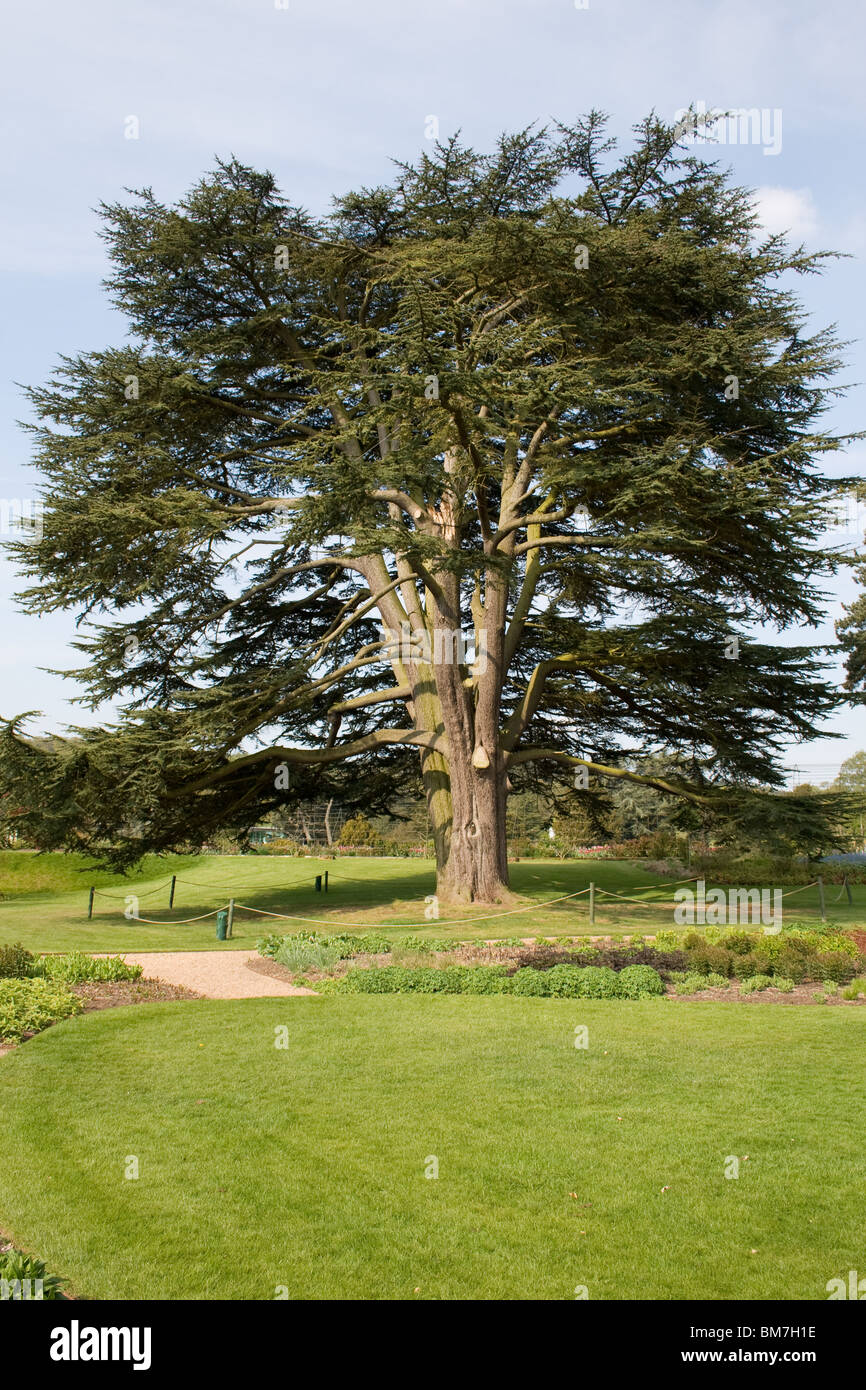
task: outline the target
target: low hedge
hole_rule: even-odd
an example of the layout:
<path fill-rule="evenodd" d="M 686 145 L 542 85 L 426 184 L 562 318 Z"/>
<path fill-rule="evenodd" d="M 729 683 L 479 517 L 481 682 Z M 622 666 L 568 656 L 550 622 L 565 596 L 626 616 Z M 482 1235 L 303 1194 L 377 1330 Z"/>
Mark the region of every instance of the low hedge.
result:
<path fill-rule="evenodd" d="M 509 976 L 503 965 L 481 966 L 415 967 L 411 968 L 396 966 L 350 970 L 342 979 L 316 983 L 316 989 L 332 993 L 393 993 L 512 994 L 523 996 L 578 998 L 645 998 L 664 994 L 664 985 L 658 972 L 648 966 L 638 965 L 616 972 L 606 967 L 559 964 L 549 969 L 541 970 L 526 966 Z"/>
<path fill-rule="evenodd" d="M 688 968 L 690 958 L 683 949 L 658 949 L 650 944 L 628 944 L 606 947 L 582 945 L 575 949 L 567 949 L 552 943 L 545 943 L 537 948 L 522 950 L 516 961 L 516 968 L 528 966 L 540 970 L 549 970 L 561 964 L 606 967 L 618 972 L 637 966 L 648 966 L 664 975 L 669 972 Z"/>
<path fill-rule="evenodd" d="M 358 968 L 351 970 L 339 980 L 328 982 L 332 992 L 347 993 L 407 993 L 490 994 L 507 992 L 510 982 L 503 966 L 449 966 L 445 968 L 386 966 L 366 969 Z"/>
<path fill-rule="evenodd" d="M 714 973 L 741 980 L 763 977 L 774 977 L 800 984 L 805 981 L 832 981 L 838 984 L 846 984 L 862 971 L 864 963 L 857 943 L 830 923 L 816 928 L 794 925 L 775 934 L 716 928 L 708 928 L 704 933 L 690 932 L 683 938 L 688 972 L 706 975 Z"/>

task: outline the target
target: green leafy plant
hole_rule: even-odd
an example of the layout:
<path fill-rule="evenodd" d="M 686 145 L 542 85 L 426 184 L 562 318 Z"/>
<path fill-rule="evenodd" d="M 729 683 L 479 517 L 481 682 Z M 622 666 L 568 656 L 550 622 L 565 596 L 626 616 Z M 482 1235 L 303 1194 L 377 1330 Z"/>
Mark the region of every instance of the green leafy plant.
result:
<path fill-rule="evenodd" d="M 624 998 L 638 999 L 664 994 L 664 984 L 658 972 L 648 965 L 637 964 L 628 966 L 618 974 L 617 981 L 619 995 Z"/>
<path fill-rule="evenodd" d="M 13 1248 L 4 1252 L 0 1252 L 0 1281 L 5 1281 L 7 1291 L 5 1295 L 13 1300 L 20 1298 L 32 1298 L 44 1301 L 63 1299 L 62 1290 L 67 1281 L 59 1276 L 48 1273 L 45 1263 L 38 1259 Z M 33 1290 L 38 1280 L 40 1285 L 38 1294 Z"/>
<path fill-rule="evenodd" d="M 577 997 L 602 999 L 615 998 L 619 994 L 617 973 L 608 967 L 591 965 L 581 968 L 575 968 L 579 973 L 579 991 Z"/>
<path fill-rule="evenodd" d="M 658 972 L 645 965 L 630 966 L 618 973 L 606 967 L 582 967 L 564 963 L 545 970 L 525 966 L 509 977 L 504 965 L 480 966 L 411 967 L 393 966 L 352 970 L 340 980 L 333 983 L 329 992 L 352 993 L 438 993 L 489 994 L 513 993 L 517 995 L 556 998 L 646 998 L 664 993 L 664 987 Z"/>
<path fill-rule="evenodd" d="M 660 930 L 655 935 L 655 948 L 664 951 L 676 949 L 682 946 L 683 942 L 680 934 L 674 931 L 668 930 Z"/>
<path fill-rule="evenodd" d="M 407 993 L 490 994 L 510 992 L 511 983 L 503 966 L 449 966 L 445 968 L 386 966 L 366 969 L 356 968 L 349 971 L 341 980 L 334 982 L 332 993 Z"/>
<path fill-rule="evenodd" d="M 257 953 L 265 958 L 277 959 L 282 948 L 306 944 L 312 946 L 322 946 L 339 951 L 337 959 L 347 959 L 360 954 L 379 954 L 389 952 L 391 948 L 391 939 L 382 935 L 373 933 L 358 935 L 339 933 L 330 934 L 316 931 L 300 931 L 289 935 L 272 933 L 259 939 L 256 944 Z"/>
<path fill-rule="evenodd" d="M 749 994 L 765 990 L 774 986 L 774 980 L 770 975 L 764 974 L 757 974 L 744 979 L 740 983 L 740 994 Z"/>
<path fill-rule="evenodd" d="M 692 972 L 681 976 L 675 982 L 674 987 L 677 995 L 687 995 L 700 992 L 710 987 L 707 976 Z"/>
<path fill-rule="evenodd" d="M 852 980 L 842 991 L 842 997 L 848 1000 L 853 1000 L 866 995 L 866 977 L 859 977 Z"/>
<path fill-rule="evenodd" d="M 553 972 L 538 970 L 532 967 L 522 967 L 511 978 L 512 993 L 519 996 L 547 996 L 549 992 L 549 985 L 546 981 L 546 976 Z"/>
<path fill-rule="evenodd" d="M 0 979 L 0 1042 L 17 1042 L 29 1034 L 36 1033 L 56 1022 L 79 1013 L 83 1006 L 81 1000 L 62 983 L 35 978 L 31 979 Z"/>
<path fill-rule="evenodd" d="M 36 961 L 31 972 L 33 976 L 74 984 L 95 981 L 127 981 L 140 979 L 144 968 L 139 964 L 129 964 L 120 956 L 98 958 L 79 952 L 72 952 L 64 955 L 42 956 Z"/>
<path fill-rule="evenodd" d="M 312 969 L 323 971 L 330 970 L 341 958 L 341 951 L 339 947 L 326 942 L 296 941 L 291 938 L 286 938 L 278 950 L 274 958 L 276 962 L 295 974 L 302 974 Z"/>

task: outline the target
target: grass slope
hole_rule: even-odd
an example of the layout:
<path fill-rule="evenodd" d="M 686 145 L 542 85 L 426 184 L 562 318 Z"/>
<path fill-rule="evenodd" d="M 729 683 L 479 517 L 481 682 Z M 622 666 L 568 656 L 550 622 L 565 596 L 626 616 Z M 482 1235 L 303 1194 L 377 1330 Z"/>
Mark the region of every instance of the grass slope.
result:
<path fill-rule="evenodd" d="M 224 949 L 251 948 L 262 932 L 316 926 L 337 929 L 343 924 L 466 939 L 520 935 L 564 935 L 673 928 L 672 888 L 654 886 L 639 896 L 656 907 L 637 907 L 598 895 L 595 928 L 590 925 L 586 896 L 543 909 L 546 900 L 586 889 L 591 879 L 602 889 L 627 896 L 654 879 L 640 863 L 601 861 L 524 861 L 511 867 L 514 892 L 527 899 L 526 910 L 491 917 L 491 909 L 444 912 L 438 921 L 425 921 L 425 897 L 434 891 L 435 877 L 432 861 L 347 858 L 332 860 L 226 856 L 145 860 L 135 875 L 127 879 L 94 869 L 78 856 L 41 856 L 9 851 L 0 853 L 0 943 L 20 940 L 33 950 L 215 949 L 215 919 L 187 924 L 182 921 L 224 906 L 231 896 L 252 908 L 291 914 L 302 920 L 280 922 L 239 909 L 232 939 Z M 834 920 L 850 924 L 866 922 L 866 886 L 856 886 L 853 907 L 832 901 L 829 911 Z M 803 890 L 785 901 L 790 916 L 818 919 L 817 889 Z M 125 897 L 138 893 L 141 917 L 157 919 L 157 925 L 124 920 Z M 314 877 L 328 869 L 331 888 L 327 895 L 314 891 Z M 167 911 L 170 874 L 179 874 L 174 911 Z M 93 921 L 86 919 L 90 884 L 99 887 Z M 828 901 L 838 897 L 838 889 L 828 889 Z"/>
<path fill-rule="evenodd" d="M 0 1224 L 89 1298 L 272 1299 L 284 1287 L 291 1298 L 572 1299 L 581 1284 L 593 1299 L 826 1299 L 825 1283 L 861 1262 L 863 1053 L 866 1011 L 440 997 L 371 997 L 141 1005 L 62 1023 L 0 1060 Z M 729 1155 L 747 1156 L 735 1181 L 723 1176 Z M 573 1046 L 578 1023 L 589 1026 L 589 1050 Z M 139 1159 L 139 1180 L 123 1179 L 129 1155 Z M 288 1048 L 275 1048 L 275 1027 L 288 1024 Z M 432 1155 L 439 1161 L 439 1180 L 424 1178 Z"/>

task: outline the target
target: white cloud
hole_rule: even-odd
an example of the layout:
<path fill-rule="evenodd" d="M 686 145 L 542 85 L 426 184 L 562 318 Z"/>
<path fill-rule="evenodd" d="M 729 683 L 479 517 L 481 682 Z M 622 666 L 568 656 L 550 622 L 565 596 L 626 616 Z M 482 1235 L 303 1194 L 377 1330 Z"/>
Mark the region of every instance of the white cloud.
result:
<path fill-rule="evenodd" d="M 818 234 L 819 217 L 810 188 L 795 189 L 776 186 L 763 186 L 756 190 L 754 201 L 763 230 L 769 234 L 786 233 L 792 242 L 813 242 Z"/>

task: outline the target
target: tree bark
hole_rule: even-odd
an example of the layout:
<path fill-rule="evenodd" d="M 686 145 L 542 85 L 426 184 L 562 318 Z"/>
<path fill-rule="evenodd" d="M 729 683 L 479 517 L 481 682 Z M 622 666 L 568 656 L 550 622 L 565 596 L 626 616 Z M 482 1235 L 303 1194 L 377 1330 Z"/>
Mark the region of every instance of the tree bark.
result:
<path fill-rule="evenodd" d="M 481 903 L 499 904 L 512 901 L 508 877 L 505 807 L 504 774 L 498 776 L 495 768 L 476 769 L 470 764 L 452 770 L 450 793 L 451 821 L 444 834 L 437 835 L 434 822 L 434 840 L 437 862 L 437 897 L 443 906 Z"/>
<path fill-rule="evenodd" d="M 426 751 L 421 758 L 437 861 L 437 897 L 442 905 L 511 902 L 508 875 L 505 813 L 507 780 L 498 727 L 498 693 L 492 701 L 483 697 L 498 681 L 498 670 L 490 668 L 476 704 L 475 693 L 466 687 L 467 668 L 457 660 L 434 661 L 427 680 L 435 687 L 435 709 L 448 742 L 448 756 Z M 447 639 L 448 624 L 440 625 Z M 451 650 L 442 643 L 440 651 Z M 416 699 L 416 709 L 424 702 Z"/>

